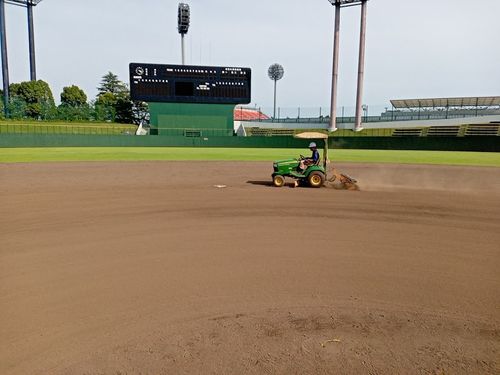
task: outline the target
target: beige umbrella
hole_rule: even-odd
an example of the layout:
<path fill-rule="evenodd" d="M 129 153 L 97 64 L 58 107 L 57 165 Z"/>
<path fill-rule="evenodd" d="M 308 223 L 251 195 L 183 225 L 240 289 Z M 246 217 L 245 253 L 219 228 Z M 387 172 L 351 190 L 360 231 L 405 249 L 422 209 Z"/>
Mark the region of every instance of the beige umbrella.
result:
<path fill-rule="evenodd" d="M 328 134 L 320 132 L 304 132 L 293 135 L 295 138 L 306 139 L 323 139 L 324 141 L 323 161 L 323 165 L 326 173 L 326 169 L 328 157 L 328 138 L 329 138 Z"/>

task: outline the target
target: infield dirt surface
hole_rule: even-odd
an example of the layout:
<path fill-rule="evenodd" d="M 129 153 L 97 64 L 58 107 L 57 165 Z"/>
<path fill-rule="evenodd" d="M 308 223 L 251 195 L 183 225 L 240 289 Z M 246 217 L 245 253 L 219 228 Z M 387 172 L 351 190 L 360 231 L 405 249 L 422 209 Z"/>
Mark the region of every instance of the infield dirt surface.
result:
<path fill-rule="evenodd" d="M 360 192 L 269 186 L 271 163 L 191 162 L 140 162 L 136 163 L 88 163 L 0 164 L 0 374 L 384 374 L 500 374 L 500 168 L 447 167 L 343 164 L 338 168 L 360 180 Z"/>

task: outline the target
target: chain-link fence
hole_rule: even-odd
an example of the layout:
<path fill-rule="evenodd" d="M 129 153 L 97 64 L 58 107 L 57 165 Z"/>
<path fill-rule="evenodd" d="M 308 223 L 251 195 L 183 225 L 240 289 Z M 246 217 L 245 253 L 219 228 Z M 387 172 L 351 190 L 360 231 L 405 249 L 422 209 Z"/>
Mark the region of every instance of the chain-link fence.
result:
<path fill-rule="evenodd" d="M 369 123 L 399 121 L 432 120 L 475 117 L 481 116 L 500 115 L 500 109 L 484 108 L 468 108 L 432 109 L 398 110 L 382 105 L 363 105 L 362 110 L 362 122 Z M 253 107 L 237 107 L 235 111 L 235 119 L 243 121 L 254 121 L 266 123 L 309 123 L 328 124 L 330 121 L 330 108 L 326 106 L 324 107 L 277 107 L 275 112 L 273 107 L 263 107 L 255 106 Z M 337 124 L 354 123 L 356 109 L 352 106 L 342 106 L 337 109 Z M 249 114 L 246 110 L 253 112 Z"/>
<path fill-rule="evenodd" d="M 65 124 L 58 125 L 50 124 L 35 124 L 11 123 L 7 122 L 5 123 L 0 123 L 0 134 L 47 134 L 84 135 L 134 135 L 136 130 L 136 126 L 124 125 L 108 125 Z"/>

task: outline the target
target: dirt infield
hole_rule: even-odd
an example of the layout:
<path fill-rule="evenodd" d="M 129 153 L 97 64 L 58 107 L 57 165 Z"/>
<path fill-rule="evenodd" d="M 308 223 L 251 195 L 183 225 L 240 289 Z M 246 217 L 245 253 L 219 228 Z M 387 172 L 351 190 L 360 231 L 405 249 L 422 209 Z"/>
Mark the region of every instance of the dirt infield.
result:
<path fill-rule="evenodd" d="M 125 163 L 0 164 L 0 374 L 480 374 L 500 374 L 500 190 L 500 168 L 444 167 L 386 165 L 339 165 L 340 169 L 360 180 L 361 192 L 320 189 L 270 187 L 270 163 L 147 162 Z"/>

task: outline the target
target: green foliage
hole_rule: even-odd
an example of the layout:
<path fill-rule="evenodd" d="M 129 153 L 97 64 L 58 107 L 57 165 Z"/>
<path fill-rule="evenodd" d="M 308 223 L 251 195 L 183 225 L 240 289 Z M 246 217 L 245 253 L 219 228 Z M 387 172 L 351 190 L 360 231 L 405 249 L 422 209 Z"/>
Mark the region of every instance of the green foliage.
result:
<path fill-rule="evenodd" d="M 12 100 L 14 104 L 13 112 L 17 112 L 21 107 L 24 111 L 21 117 L 25 117 L 46 119 L 50 119 L 54 113 L 55 105 L 51 89 L 47 83 L 41 80 L 36 81 L 27 81 L 10 85 L 10 89 Z M 19 116 L 20 114 L 11 112 L 11 116 Z M 23 101 L 25 104 L 24 109 L 19 100 Z"/>
<path fill-rule="evenodd" d="M 10 93 L 11 96 L 15 96 L 18 95 L 20 88 L 21 84 L 19 83 L 13 83 L 9 85 L 9 89 Z"/>
<path fill-rule="evenodd" d="M 99 94 L 96 101 L 96 105 L 113 107 L 115 106 L 117 102 L 117 95 L 110 92 L 104 92 L 106 93 Z"/>
<path fill-rule="evenodd" d="M 99 91 L 96 102 L 96 114 L 105 116 L 97 119 L 99 120 L 114 121 L 120 123 L 132 123 L 136 122 L 134 115 L 134 104 L 130 98 L 130 93 L 126 84 L 119 80 L 117 76 L 111 72 L 109 72 L 103 76 L 98 91 Z"/>
<path fill-rule="evenodd" d="M 14 96 L 9 99 L 11 100 L 10 101 L 8 106 L 9 118 L 12 119 L 23 119 L 27 117 L 26 112 L 27 114 L 27 104 L 23 99 L 19 97 Z"/>
<path fill-rule="evenodd" d="M 133 103 L 130 98 L 130 94 L 119 97 L 115 106 L 116 110 L 116 114 L 115 121 L 118 123 L 134 123 Z"/>
<path fill-rule="evenodd" d="M 132 110 L 133 112 L 133 119 L 134 119 L 133 123 L 139 125 L 140 123 L 147 124 L 149 123 L 150 117 L 149 108 L 147 103 L 146 102 L 142 102 L 134 101 Z"/>
<path fill-rule="evenodd" d="M 61 96 L 61 104 L 58 108 L 57 119 L 71 121 L 75 121 L 88 120 L 92 118 L 92 113 L 91 108 L 87 102 L 87 96 L 84 91 L 77 86 L 73 85 L 68 87 L 64 87 Z"/>
<path fill-rule="evenodd" d="M 88 97 L 82 89 L 74 85 L 64 87 L 61 94 L 61 104 L 56 108 L 49 85 L 43 81 L 35 81 L 16 83 L 10 85 L 11 94 L 8 109 L 10 119 L 25 119 L 79 121 L 93 121 L 127 123 L 138 123 L 148 117 L 147 105 L 143 103 L 135 103 L 131 101 L 129 89 L 126 84 L 119 80 L 115 74 L 109 72 L 102 77 L 95 102 L 87 103 Z M 3 107 L 0 103 L 0 118 L 3 118 Z"/>
<path fill-rule="evenodd" d="M 85 103 L 85 104 L 77 106 L 71 106 L 62 104 L 58 107 L 57 112 L 57 120 L 76 121 L 87 121 L 93 118 L 93 113 L 92 108 L 89 104 Z"/>
<path fill-rule="evenodd" d="M 117 99 L 116 95 L 110 92 L 104 92 L 106 93 L 99 94 L 96 100 L 94 105 L 95 111 L 95 119 L 99 121 L 109 121 L 114 122 L 116 115 L 116 109 Z"/>
<path fill-rule="evenodd" d="M 117 75 L 113 74 L 112 72 L 108 72 L 107 74 L 102 77 L 101 83 L 98 89 L 98 97 L 106 93 L 110 93 L 119 96 L 123 95 L 128 93 L 128 89 L 126 84 L 119 80 Z"/>
<path fill-rule="evenodd" d="M 87 104 L 87 96 L 84 91 L 77 86 L 73 85 L 68 87 L 64 87 L 61 96 L 61 104 L 67 106 L 74 107 L 83 106 Z"/>

